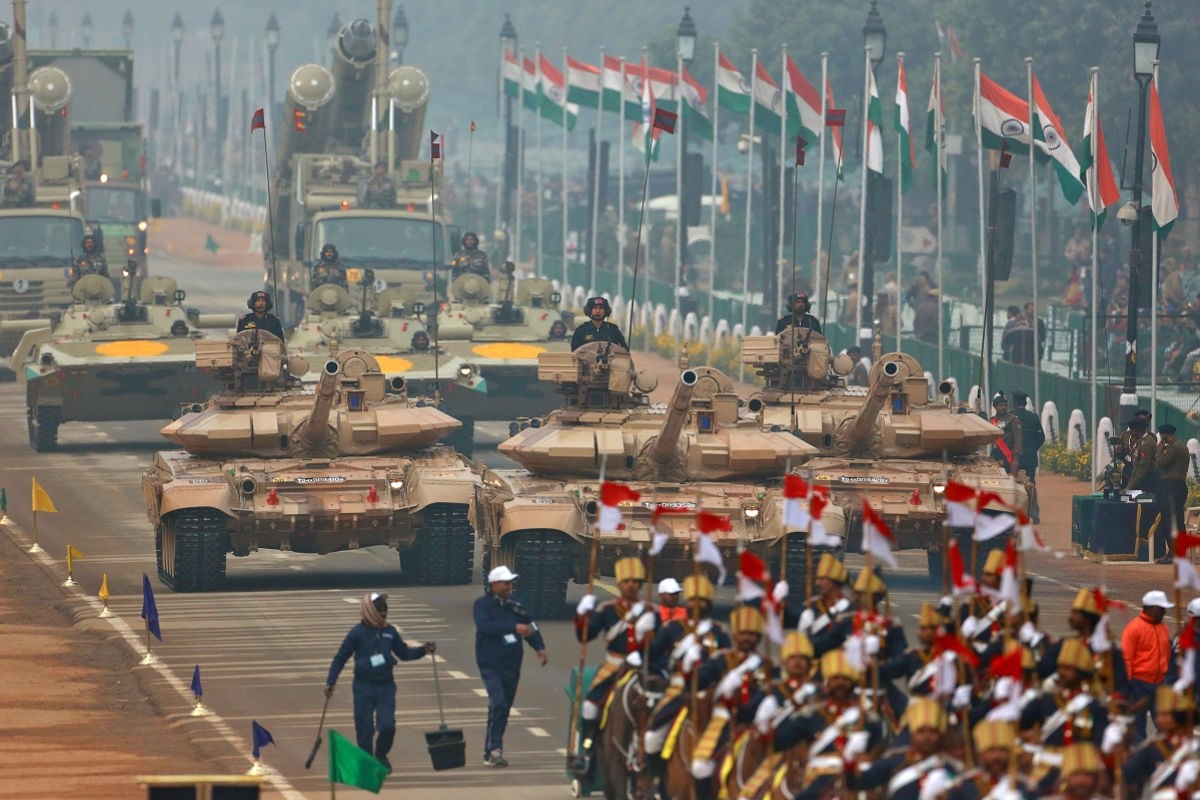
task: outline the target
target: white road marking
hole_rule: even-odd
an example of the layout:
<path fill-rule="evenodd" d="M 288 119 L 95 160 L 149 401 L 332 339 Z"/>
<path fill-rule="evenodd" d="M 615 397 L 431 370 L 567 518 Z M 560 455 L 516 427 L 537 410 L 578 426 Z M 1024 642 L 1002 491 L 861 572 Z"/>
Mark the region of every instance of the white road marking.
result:
<path fill-rule="evenodd" d="M 550 736 L 550 733 L 544 729 L 539 727 L 531 727 L 527 729 L 530 734 L 536 737 L 545 738 Z"/>

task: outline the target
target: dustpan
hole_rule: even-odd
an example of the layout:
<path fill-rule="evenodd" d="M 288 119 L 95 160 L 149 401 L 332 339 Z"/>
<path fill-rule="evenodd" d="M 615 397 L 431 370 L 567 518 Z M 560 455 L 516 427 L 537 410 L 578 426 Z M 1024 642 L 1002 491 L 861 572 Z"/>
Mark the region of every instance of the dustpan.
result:
<path fill-rule="evenodd" d="M 462 730 L 448 728 L 445 723 L 444 712 L 437 669 L 437 655 L 431 655 L 440 720 L 439 728 L 434 731 L 426 731 L 425 738 L 434 771 L 442 771 L 466 766 L 465 742 Z"/>

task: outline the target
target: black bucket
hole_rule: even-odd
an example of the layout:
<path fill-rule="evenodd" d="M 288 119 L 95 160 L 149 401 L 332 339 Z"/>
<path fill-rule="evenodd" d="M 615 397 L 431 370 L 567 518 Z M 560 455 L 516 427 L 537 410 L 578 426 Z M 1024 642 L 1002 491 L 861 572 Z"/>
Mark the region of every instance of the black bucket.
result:
<path fill-rule="evenodd" d="M 434 771 L 441 771 L 464 767 L 466 762 L 464 737 L 461 729 L 450 729 L 443 724 L 437 731 L 425 732 L 426 742 Z"/>

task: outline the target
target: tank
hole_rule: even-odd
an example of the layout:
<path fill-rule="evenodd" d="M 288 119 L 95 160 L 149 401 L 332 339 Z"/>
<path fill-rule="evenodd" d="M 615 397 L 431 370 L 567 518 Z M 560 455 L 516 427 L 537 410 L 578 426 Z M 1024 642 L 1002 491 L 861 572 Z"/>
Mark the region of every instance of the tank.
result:
<path fill-rule="evenodd" d="M 462 274 L 450 285 L 449 302 L 443 305 L 437 319 L 439 345 L 481 379 L 487 395 L 485 404 L 476 402 L 477 398 L 467 393 L 444 393 L 444 409 L 463 422 L 465 430 L 472 430 L 476 421 L 512 420 L 519 416 L 542 416 L 554 410 L 560 403 L 554 385 L 538 381 L 538 359 L 543 353 L 564 354 L 570 351 L 570 336 L 573 329 L 573 313 L 561 309 L 561 296 L 546 278 L 529 278 L 518 281 L 511 263 L 506 263 L 493 286 L 487 279 L 475 274 Z"/>
<path fill-rule="evenodd" d="M 763 377 L 766 387 L 750 399 L 749 406 L 764 429 L 788 429 L 821 451 L 805 465 L 804 473 L 819 485 L 828 486 L 850 520 L 847 548 L 860 547 L 862 501 L 866 498 L 888 524 L 900 549 L 922 549 L 928 551 L 930 575 L 940 579 L 942 567 L 944 504 L 942 496 L 947 479 L 993 492 L 1005 502 L 1028 511 L 1030 486 L 1023 472 L 1015 478 L 987 455 L 986 449 L 1002 432 L 989 421 L 953 405 L 953 383 L 942 380 L 933 399 L 921 365 L 911 355 L 900 353 L 879 354 L 878 336 L 866 387 L 846 385 L 853 365 L 847 355 L 833 357 L 824 336 L 791 329 L 776 336 L 746 337 L 743 341 L 742 362 Z"/>
<path fill-rule="evenodd" d="M 111 281 L 99 275 L 85 275 L 73 285 L 73 302 L 65 311 L 46 320 L 48 326 L 24 332 L 9 363 L 19 382 L 25 386 L 30 445 L 40 453 L 57 449 L 59 426 L 64 423 L 172 418 L 182 402 L 203 401 L 216 387 L 208 375 L 195 370 L 196 343 L 209 337 L 206 329 L 234 327 L 234 315 L 189 315 L 183 305 L 186 295 L 169 276 L 143 278 L 138 288 L 135 262 L 127 266 L 123 277 L 124 297 L 115 303 Z"/>
<path fill-rule="evenodd" d="M 623 556 L 646 555 L 652 539 L 652 513 L 657 503 L 690 513 L 660 519 L 670 536 L 667 545 L 655 558 L 655 577 L 691 574 L 694 514 L 701 510 L 728 516 L 733 531 L 712 534 L 732 574 L 743 546 L 765 558 L 777 575 L 802 576 L 803 560 L 797 556 L 804 533 L 786 529 L 780 485 L 784 472 L 808 458 L 817 449 L 786 432 L 761 430 L 756 421 L 739 417 L 739 401 L 728 378 L 718 370 L 702 367 L 683 371 L 666 407 L 648 403 L 654 381 L 644 373 L 636 373 L 627 350 L 603 343 L 592 343 L 572 353 L 545 353 L 539 357 L 539 377 L 558 385 L 566 399 L 561 408 L 544 417 L 520 420 L 513 435 L 497 448 L 525 469 L 485 471 L 471 516 L 482 542 L 485 564 L 507 563 L 522 575 L 522 597 L 544 617 L 563 615 L 567 581 L 587 582 L 592 542 L 598 547 L 598 574 L 611 575 L 614 562 Z M 604 479 L 625 482 L 641 494 L 641 501 L 624 509 L 625 528 L 596 537 L 600 482 Z M 844 530 L 839 509 L 823 520 L 834 534 Z"/>
<path fill-rule="evenodd" d="M 448 408 L 448 403 L 462 411 L 485 405 L 486 383 L 475 368 L 462 357 L 449 353 L 443 342 L 435 347 L 422 319 L 425 308 L 410 289 L 392 288 L 376 293 L 373 279 L 368 278 L 351 285 L 351 290 L 334 283 L 323 284 L 309 292 L 304 320 L 288 334 L 287 345 L 290 353 L 309 358 L 341 348 L 359 349 L 372 353 L 387 379 L 402 377 L 411 396 L 436 397 L 439 407 L 464 424 L 446 440 L 460 451 L 471 455 L 474 422 L 469 425 Z M 422 331 L 429 345 L 419 348 L 417 340 Z"/>
<path fill-rule="evenodd" d="M 409 399 L 401 378 L 387 381 L 375 358 L 362 350 L 344 349 L 324 361 L 314 391 L 308 391 L 297 376 L 307 372 L 307 364 L 297 356 L 283 357 L 283 343 L 268 332 L 247 330 L 224 340 L 200 343 L 194 363 L 221 379 L 222 389 L 205 403 L 197 403 L 161 431 L 163 436 L 181 449 L 157 452 L 141 483 L 150 521 L 154 528 L 159 578 L 180 592 L 218 590 L 224 584 L 227 553 L 242 557 L 261 549 L 320 554 L 380 545 L 399 550 L 405 577 L 428 584 L 467 583 L 472 575 L 475 537 L 466 517 L 477 479 L 470 462 L 450 448 L 435 444 L 458 427 L 458 422 L 423 401 Z"/>

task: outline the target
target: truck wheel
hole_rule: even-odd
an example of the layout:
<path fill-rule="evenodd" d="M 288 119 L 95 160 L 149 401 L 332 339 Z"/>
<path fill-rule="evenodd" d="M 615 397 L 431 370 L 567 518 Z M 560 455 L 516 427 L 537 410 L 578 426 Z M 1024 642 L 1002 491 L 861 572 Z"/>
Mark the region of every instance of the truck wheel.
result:
<path fill-rule="evenodd" d="M 447 585 L 470 584 L 474 567 L 475 536 L 468 519 L 468 506 L 460 504 L 440 503 L 428 506 L 422 513 L 423 523 L 411 548 L 401 556 L 406 571 L 414 582 L 424 585 Z"/>
<path fill-rule="evenodd" d="M 224 515 L 213 509 L 187 509 L 170 515 L 163 519 L 156 532 L 156 553 L 159 578 L 166 585 L 179 592 L 216 591 L 223 587 L 226 570 L 226 554 L 229 549 L 227 523 Z"/>
<path fill-rule="evenodd" d="M 558 531 L 540 529 L 510 533 L 504 539 L 502 545 L 502 558 L 520 577 L 519 597 L 536 619 L 567 618 L 566 592 L 571 563 L 572 539 Z"/>
<path fill-rule="evenodd" d="M 34 450 L 38 452 L 52 452 L 57 450 L 58 446 L 57 438 L 58 430 L 61 420 L 61 409 L 55 406 L 34 406 L 27 411 L 30 443 Z"/>

